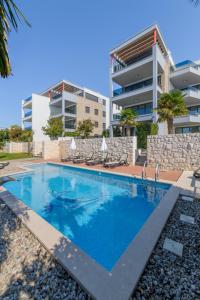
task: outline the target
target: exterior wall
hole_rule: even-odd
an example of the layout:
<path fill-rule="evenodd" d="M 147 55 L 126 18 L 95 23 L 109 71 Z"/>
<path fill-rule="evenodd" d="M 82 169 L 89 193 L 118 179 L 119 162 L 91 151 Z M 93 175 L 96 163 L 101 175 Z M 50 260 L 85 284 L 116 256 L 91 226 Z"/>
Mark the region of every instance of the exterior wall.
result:
<path fill-rule="evenodd" d="M 33 94 L 32 97 L 32 124 L 33 136 L 33 140 L 34 142 L 39 141 L 45 141 L 49 140 L 49 137 L 43 133 L 42 128 L 44 126 L 46 126 L 48 120 L 50 115 L 49 98 L 47 97 L 35 94 Z"/>
<path fill-rule="evenodd" d="M 13 153 L 27 153 L 32 152 L 32 143 L 24 142 L 10 142 L 6 144 L 3 150 L 6 152 Z"/>
<path fill-rule="evenodd" d="M 41 153 L 43 157 L 43 152 L 44 144 L 43 146 L 44 142 L 40 141 L 36 141 L 38 142 L 33 142 L 33 155 L 38 156 L 36 155 L 41 155 Z"/>
<path fill-rule="evenodd" d="M 194 170 L 200 167 L 200 133 L 195 133 L 193 134 L 176 134 L 164 136 L 149 136 L 147 140 L 147 158 L 149 166 L 155 167 L 157 163 L 159 164 L 161 169 L 164 170 L 172 169 L 179 170 Z"/>
<path fill-rule="evenodd" d="M 107 114 L 106 108 L 103 104 L 92 101 L 82 97 L 77 97 L 77 126 L 80 120 L 81 121 L 82 121 L 86 119 L 91 119 L 92 122 L 98 122 L 98 128 L 94 127 L 93 134 L 100 135 L 102 134 L 103 128 L 103 123 L 107 124 L 106 123 L 106 118 L 107 117 L 103 118 L 103 111 L 106 111 Z M 85 110 L 86 105 L 88 107 L 90 107 L 90 113 L 86 113 Z M 95 115 L 95 109 L 98 109 L 98 115 Z"/>
<path fill-rule="evenodd" d="M 43 157 L 45 160 L 54 159 L 60 159 L 60 154 L 59 141 L 57 140 L 53 141 L 44 141 L 43 144 Z"/>
<path fill-rule="evenodd" d="M 107 138 L 106 141 L 108 148 L 107 153 L 112 156 L 114 160 L 119 158 L 123 153 L 128 153 L 128 159 L 131 164 L 135 164 L 135 162 L 137 158 L 137 138 L 135 137 L 117 137 L 115 138 Z M 95 138 L 93 139 L 77 139 L 75 140 L 78 152 L 82 153 L 87 156 L 91 155 L 93 152 L 98 155 L 102 155 L 101 146 L 102 142 L 102 138 Z M 72 154 L 72 150 L 70 150 L 70 146 L 71 140 L 69 141 L 60 141 L 60 158 L 64 158 Z"/>

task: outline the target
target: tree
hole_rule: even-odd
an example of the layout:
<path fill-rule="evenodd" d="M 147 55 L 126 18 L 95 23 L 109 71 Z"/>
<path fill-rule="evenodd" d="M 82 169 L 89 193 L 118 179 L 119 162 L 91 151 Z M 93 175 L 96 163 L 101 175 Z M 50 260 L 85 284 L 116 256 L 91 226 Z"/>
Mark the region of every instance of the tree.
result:
<path fill-rule="evenodd" d="M 24 21 L 29 27 L 30 25 L 22 13 L 18 8 L 13 1 L 14 0 L 0 0 L 0 76 L 3 77 L 8 77 L 11 73 L 11 67 L 9 59 L 8 50 L 7 52 L 8 40 L 8 36 L 11 31 L 12 27 L 16 32 L 18 28 L 18 21 Z"/>
<path fill-rule="evenodd" d="M 9 140 L 9 133 L 8 129 L 1 129 L 0 132 L 0 149 L 2 149 L 7 141 Z"/>
<path fill-rule="evenodd" d="M 159 115 L 158 122 L 167 122 L 168 129 L 168 133 L 171 134 L 173 133 L 173 118 L 179 116 L 184 115 L 188 113 L 188 111 L 185 104 L 184 97 L 184 96 L 180 90 L 174 90 L 168 93 L 163 93 L 158 101 L 158 105 L 156 109 L 155 109 L 158 113 Z"/>
<path fill-rule="evenodd" d="M 77 131 L 79 132 L 80 136 L 82 136 L 84 138 L 88 138 L 93 131 L 94 126 L 93 122 L 89 119 L 85 119 L 87 120 L 79 121 Z"/>
<path fill-rule="evenodd" d="M 64 130 L 63 129 L 63 125 L 62 118 L 58 117 L 59 118 L 51 118 L 47 121 L 47 125 L 46 127 L 42 127 L 42 129 L 45 135 L 48 135 L 51 139 L 55 139 L 62 136 Z"/>
<path fill-rule="evenodd" d="M 16 125 L 12 125 L 9 130 L 9 137 L 10 141 L 17 142 L 21 141 L 22 129 L 20 126 Z"/>
<path fill-rule="evenodd" d="M 33 134 L 32 130 L 26 129 L 24 130 L 22 130 L 21 136 L 20 140 L 23 142 L 32 142 Z"/>
<path fill-rule="evenodd" d="M 127 135 L 130 136 L 130 128 L 132 127 L 136 127 L 137 123 L 135 119 L 136 119 L 137 115 L 136 111 L 130 108 L 126 108 L 128 109 L 122 109 L 120 113 L 120 125 L 122 126 L 123 130 L 123 136 L 125 136 L 125 127 L 127 130 Z"/>

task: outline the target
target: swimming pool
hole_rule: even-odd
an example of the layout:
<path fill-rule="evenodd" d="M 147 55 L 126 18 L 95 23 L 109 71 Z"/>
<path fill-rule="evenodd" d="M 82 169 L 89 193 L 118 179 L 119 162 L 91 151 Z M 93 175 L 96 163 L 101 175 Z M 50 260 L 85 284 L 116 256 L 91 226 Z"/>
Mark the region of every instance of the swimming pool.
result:
<path fill-rule="evenodd" d="M 107 270 L 111 271 L 116 263 L 132 241 L 156 207 L 163 198 L 170 186 L 170 184 L 156 183 L 149 181 L 142 182 L 142 180 L 134 178 L 66 166 L 50 164 L 31 165 L 32 172 L 14 176 L 19 180 L 12 182 L 5 183 L 5 187 L 18 198 L 58 230 L 65 236 L 71 240 L 88 255 Z"/>

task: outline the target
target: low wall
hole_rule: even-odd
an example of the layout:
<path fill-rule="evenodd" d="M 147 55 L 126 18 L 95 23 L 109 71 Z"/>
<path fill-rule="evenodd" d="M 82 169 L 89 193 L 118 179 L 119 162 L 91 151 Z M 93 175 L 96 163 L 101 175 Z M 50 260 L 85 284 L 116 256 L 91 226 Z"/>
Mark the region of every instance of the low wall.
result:
<path fill-rule="evenodd" d="M 172 169 L 179 170 L 194 170 L 200 167 L 200 133 L 192 133 L 190 134 L 177 134 L 161 136 L 148 136 L 147 143 L 147 157 L 148 165 L 154 167 L 159 163 L 161 170 L 168 170 Z"/>
<path fill-rule="evenodd" d="M 44 141 L 43 144 L 43 149 L 42 153 L 43 157 L 45 160 L 54 159 L 60 159 L 60 142 L 57 140 L 53 141 Z"/>
<path fill-rule="evenodd" d="M 33 147 L 32 143 L 24 142 L 9 142 L 8 144 L 7 142 L 3 150 L 3 151 L 11 153 L 20 153 L 25 152 L 23 153 L 28 153 L 32 152 L 32 147 Z"/>
<path fill-rule="evenodd" d="M 106 142 L 108 149 L 107 148 L 107 153 L 111 155 L 113 159 L 117 159 L 122 155 L 120 154 L 127 153 L 128 155 L 128 160 L 131 164 L 135 164 L 135 162 L 137 158 L 137 138 L 135 137 L 117 137 L 113 138 L 106 138 Z M 102 155 L 101 146 L 102 142 L 102 138 L 94 138 L 92 139 L 75 139 L 76 144 L 78 152 L 82 153 L 87 156 L 93 153 L 94 152 L 98 155 Z M 64 158 L 72 154 L 72 150 L 70 150 L 70 146 L 71 140 L 65 141 L 67 140 L 63 141 L 60 141 L 59 145 L 60 151 L 60 158 Z"/>

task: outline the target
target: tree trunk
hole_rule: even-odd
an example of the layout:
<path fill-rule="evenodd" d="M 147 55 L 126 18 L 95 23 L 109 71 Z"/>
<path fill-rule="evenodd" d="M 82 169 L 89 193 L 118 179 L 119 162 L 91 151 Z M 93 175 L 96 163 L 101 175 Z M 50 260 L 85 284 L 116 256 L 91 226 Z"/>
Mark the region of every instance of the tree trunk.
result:
<path fill-rule="evenodd" d="M 127 135 L 129 138 L 130 134 L 130 127 L 127 127 Z"/>
<path fill-rule="evenodd" d="M 174 133 L 173 128 L 173 118 L 171 118 L 167 120 L 168 132 L 168 134 L 173 134 Z"/>

